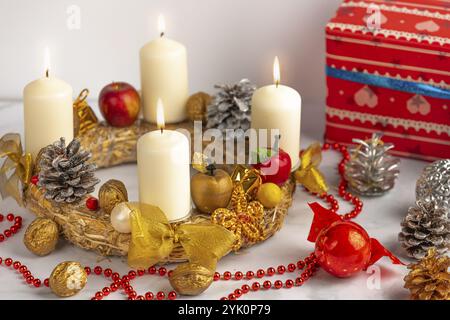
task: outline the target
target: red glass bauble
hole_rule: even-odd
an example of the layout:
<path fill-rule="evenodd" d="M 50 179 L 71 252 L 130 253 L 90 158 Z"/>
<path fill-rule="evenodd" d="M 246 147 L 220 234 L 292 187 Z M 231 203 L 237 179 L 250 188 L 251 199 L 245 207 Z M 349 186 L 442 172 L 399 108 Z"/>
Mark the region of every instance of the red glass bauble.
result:
<path fill-rule="evenodd" d="M 356 223 L 350 222 L 337 221 L 333 223 L 327 228 L 324 229 L 320 232 L 316 242 L 315 253 L 322 268 L 334 276 L 343 278 L 350 277 L 364 269 L 368 266 L 371 258 L 371 241 L 369 236 L 363 228 Z"/>

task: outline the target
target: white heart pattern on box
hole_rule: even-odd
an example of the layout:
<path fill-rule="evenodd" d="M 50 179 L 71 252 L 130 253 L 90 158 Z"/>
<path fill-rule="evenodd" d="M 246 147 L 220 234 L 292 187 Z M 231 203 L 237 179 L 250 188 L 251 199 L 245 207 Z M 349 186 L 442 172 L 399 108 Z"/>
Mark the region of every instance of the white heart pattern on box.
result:
<path fill-rule="evenodd" d="M 440 30 L 440 28 L 438 24 L 434 21 L 432 20 L 428 20 L 416 24 L 415 28 L 420 31 L 436 32 Z"/>
<path fill-rule="evenodd" d="M 380 22 L 381 24 L 385 24 L 388 20 L 388 19 L 384 14 L 380 12 Z M 367 23 L 368 17 L 372 15 L 365 15 L 363 18 L 364 23 L 368 24 Z"/>
<path fill-rule="evenodd" d="M 407 101 L 407 108 L 410 113 L 414 114 L 419 113 L 424 116 L 429 114 L 431 111 L 431 106 L 429 103 L 423 96 L 419 95 L 416 95 Z"/>
<path fill-rule="evenodd" d="M 362 107 L 365 106 L 372 108 L 376 107 L 378 104 L 378 98 L 376 94 L 367 85 L 365 86 L 355 93 L 354 98 L 355 101 L 357 105 Z"/>

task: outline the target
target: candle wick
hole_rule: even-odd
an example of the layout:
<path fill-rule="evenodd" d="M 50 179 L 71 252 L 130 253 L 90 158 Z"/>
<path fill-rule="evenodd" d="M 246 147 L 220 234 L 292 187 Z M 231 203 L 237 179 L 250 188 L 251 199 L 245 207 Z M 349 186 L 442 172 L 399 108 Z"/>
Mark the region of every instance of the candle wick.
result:
<path fill-rule="evenodd" d="M 160 35 L 161 38 L 165 36 L 165 33 L 163 32 L 161 32 Z"/>
<path fill-rule="evenodd" d="M 45 74 L 48 79 L 49 76 L 49 71 L 47 68 Z"/>
<path fill-rule="evenodd" d="M 160 128 L 161 134 L 163 134 L 164 128 L 162 127 Z"/>

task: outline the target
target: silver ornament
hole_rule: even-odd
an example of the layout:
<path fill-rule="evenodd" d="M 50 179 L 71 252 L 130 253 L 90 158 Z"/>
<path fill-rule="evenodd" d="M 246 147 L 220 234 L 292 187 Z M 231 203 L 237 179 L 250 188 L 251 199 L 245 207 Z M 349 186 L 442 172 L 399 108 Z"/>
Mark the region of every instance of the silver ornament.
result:
<path fill-rule="evenodd" d="M 251 100 L 256 87 L 247 79 L 243 79 L 235 84 L 216 85 L 215 88 L 219 90 L 213 98 L 210 104 L 207 108 L 207 129 L 214 128 L 221 130 L 225 134 L 227 130 L 232 129 L 236 130 L 239 129 L 246 130 L 250 128 L 251 118 Z M 240 134 L 239 132 L 234 134 Z"/>
<path fill-rule="evenodd" d="M 416 200 L 424 202 L 434 202 L 438 205 L 450 209 L 450 159 L 443 160 L 437 161 L 425 167 L 423 172 L 417 181 L 416 186 Z"/>
<path fill-rule="evenodd" d="M 379 196 L 392 189 L 399 174 L 399 159 L 387 154 L 390 149 L 394 148 L 393 144 L 382 142 L 382 133 L 374 133 L 371 139 L 365 141 L 354 138 L 353 142 L 359 145 L 351 150 L 351 159 L 346 163 L 345 178 L 348 182 L 348 186 L 355 192 L 364 196 Z"/>

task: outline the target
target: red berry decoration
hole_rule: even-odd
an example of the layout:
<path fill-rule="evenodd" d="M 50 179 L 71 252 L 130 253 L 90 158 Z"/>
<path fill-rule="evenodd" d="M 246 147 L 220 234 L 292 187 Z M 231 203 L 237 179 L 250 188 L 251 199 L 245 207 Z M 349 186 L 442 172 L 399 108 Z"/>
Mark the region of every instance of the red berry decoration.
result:
<path fill-rule="evenodd" d="M 309 241 L 316 243 L 315 252 L 319 265 L 325 270 L 334 276 L 343 278 L 352 276 L 378 261 L 381 257 L 385 256 L 389 257 L 394 264 L 401 264 L 403 263 L 379 243 L 376 239 L 370 238 L 366 231 L 359 225 L 353 222 L 345 221 L 336 213 L 323 207 L 319 203 L 314 203 L 309 205 L 314 213 L 314 218 L 308 238 Z"/>
<path fill-rule="evenodd" d="M 36 175 L 34 176 L 32 176 L 30 181 L 33 185 L 37 185 L 39 181 L 39 177 Z"/>
<path fill-rule="evenodd" d="M 93 211 L 97 211 L 99 206 L 98 201 L 99 200 L 94 197 L 89 197 L 86 201 L 86 206 L 89 210 Z"/>
<path fill-rule="evenodd" d="M 278 185 L 282 185 L 284 183 L 289 179 L 292 167 L 291 159 L 288 153 L 278 147 L 279 143 L 280 136 L 278 136 L 273 147 L 268 149 L 259 149 L 256 155 L 257 156 L 256 163 L 253 167 L 261 172 L 260 173 L 263 183 L 273 183 Z"/>

